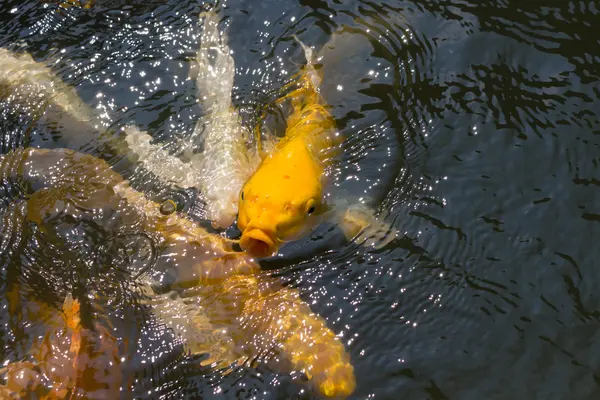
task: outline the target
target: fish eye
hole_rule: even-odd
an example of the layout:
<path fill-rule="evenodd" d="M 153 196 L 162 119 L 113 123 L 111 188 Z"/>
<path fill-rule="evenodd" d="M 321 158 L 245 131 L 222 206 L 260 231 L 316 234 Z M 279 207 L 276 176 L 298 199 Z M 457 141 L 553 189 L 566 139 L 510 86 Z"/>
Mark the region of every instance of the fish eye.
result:
<path fill-rule="evenodd" d="M 244 198 L 244 191 L 241 191 L 241 199 L 243 202 Z"/>
<path fill-rule="evenodd" d="M 306 215 L 310 216 L 311 215 L 316 211 L 317 204 L 314 198 L 309 198 L 305 205 Z"/>
<path fill-rule="evenodd" d="M 316 205 L 314 199 L 309 199 L 306 206 L 307 208 L 307 215 L 312 215 L 316 210 Z"/>

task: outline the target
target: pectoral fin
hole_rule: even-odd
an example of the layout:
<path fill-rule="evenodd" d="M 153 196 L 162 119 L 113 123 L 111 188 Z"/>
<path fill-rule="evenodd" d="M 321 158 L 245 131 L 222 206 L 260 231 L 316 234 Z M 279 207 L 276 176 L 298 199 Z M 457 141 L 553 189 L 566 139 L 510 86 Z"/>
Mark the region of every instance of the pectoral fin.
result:
<path fill-rule="evenodd" d="M 340 221 L 340 226 L 347 240 L 353 240 L 359 244 L 372 246 L 377 249 L 384 247 L 397 237 L 397 231 L 390 225 L 381 219 L 376 217 L 375 212 L 362 204 L 348 206 Z"/>

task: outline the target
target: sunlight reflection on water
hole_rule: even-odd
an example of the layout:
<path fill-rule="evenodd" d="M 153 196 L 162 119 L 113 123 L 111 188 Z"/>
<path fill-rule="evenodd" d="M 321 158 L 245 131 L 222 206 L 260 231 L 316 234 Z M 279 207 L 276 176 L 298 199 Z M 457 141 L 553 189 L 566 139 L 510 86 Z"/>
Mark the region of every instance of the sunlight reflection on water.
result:
<path fill-rule="evenodd" d="M 282 248 L 280 256 L 261 261 L 263 268 L 292 286 L 341 339 L 351 356 L 358 382 L 354 398 L 482 398 L 532 398 L 551 392 L 558 397 L 594 398 L 598 391 L 594 345 L 598 303 L 594 290 L 598 279 L 595 265 L 598 212 L 596 208 L 598 131 L 597 38 L 591 28 L 598 12 L 594 4 L 481 4 L 474 2 L 429 1 L 421 2 L 388 1 L 254 2 L 229 0 L 216 6 L 223 15 L 237 69 L 232 98 L 249 130 L 282 93 L 281 88 L 305 61 L 292 37 L 293 33 L 317 50 L 326 47 L 320 62 L 324 75 L 322 92 L 346 140 L 340 164 L 332 172 L 331 197 L 369 202 L 401 235 L 379 250 L 346 242 L 337 226 L 325 223 L 309 236 Z M 0 7 L 0 47 L 28 52 L 71 86 L 96 115 L 94 127 L 66 118 L 51 122 L 60 110 L 49 108 L 30 87 L 10 94 L 0 85 L 0 125 L 2 153 L 28 146 L 47 148 L 68 147 L 101 157 L 139 190 L 158 200 L 171 196 L 189 204 L 191 218 L 203 214 L 195 193 L 162 180 L 109 145 L 127 125 L 135 125 L 165 146 L 191 137 L 196 122 L 206 111 L 188 74 L 198 41 L 197 16 L 207 5 L 197 1 L 128 1 L 96 0 L 93 8 L 60 7 L 55 3 L 5 1 Z M 136 343 L 123 352 L 129 360 L 123 379 L 133 383 L 135 397 L 278 398 L 310 398 L 315 395 L 296 373 L 289 375 L 267 365 L 252 362 L 223 374 L 199 365 L 204 357 L 186 354 L 186 340 L 160 322 L 160 318 L 138 305 L 132 276 L 149 269 L 153 238 L 110 236 L 102 224 L 56 218 L 45 233 L 24 223 L 27 187 L 3 181 L 1 215 L 2 307 L 8 309 L 11 285 L 18 281 L 24 293 L 58 310 L 61 306 L 68 290 L 98 290 L 98 308 L 81 312 L 111 327 L 117 344 Z M 2 312 L 3 360 L 27 360 L 26 348 L 49 328 L 49 317 L 14 325 L 10 313 Z M 186 321 L 189 310 L 163 299 L 174 320 Z M 281 130 L 281 122 L 274 116 L 271 131 Z M 173 283 L 168 270 L 160 279 Z M 339 40 L 326 46 L 335 31 Z"/>

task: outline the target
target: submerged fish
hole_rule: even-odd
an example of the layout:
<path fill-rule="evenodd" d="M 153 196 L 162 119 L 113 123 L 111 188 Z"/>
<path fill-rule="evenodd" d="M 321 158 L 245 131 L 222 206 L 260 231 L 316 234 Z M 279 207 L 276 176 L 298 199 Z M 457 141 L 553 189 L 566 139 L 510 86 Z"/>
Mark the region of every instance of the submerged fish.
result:
<path fill-rule="evenodd" d="M 17 96 L 33 96 L 32 101 L 36 101 L 35 106 L 42 112 L 46 111 L 49 106 L 57 109 L 57 113 L 67 114 L 76 120 L 83 123 L 92 123 L 96 117 L 92 109 L 84 103 L 74 89 L 65 83 L 53 73 L 51 69 L 45 65 L 34 60 L 30 54 L 24 53 L 15 53 L 4 48 L 0 48 L 0 93 L 5 92 L 10 95 L 20 91 Z"/>
<path fill-rule="evenodd" d="M 139 161 L 147 170 L 166 182 L 182 187 L 195 187 L 199 189 L 207 206 L 205 217 L 212 221 L 214 227 L 225 228 L 233 223 L 237 214 L 238 198 L 241 187 L 251 173 L 256 162 L 252 163 L 246 145 L 246 131 L 241 122 L 238 113 L 233 107 L 231 97 L 235 71 L 234 61 L 224 37 L 218 30 L 218 16 L 213 13 L 204 13 L 200 16 L 204 21 L 199 50 L 196 59 L 198 65 L 196 80 L 198 95 L 205 107 L 206 115 L 199 120 L 190 138 L 172 142 L 164 146 L 153 143 L 153 137 L 133 125 L 123 127 L 125 147 L 120 140 L 109 140 L 109 146 L 119 154 L 128 154 Z M 67 126 L 72 132 L 64 136 L 69 147 L 80 148 L 90 140 L 81 134 L 81 130 L 94 131 L 99 137 L 97 126 L 103 126 L 96 113 L 82 101 L 74 89 L 66 84 L 45 65 L 37 62 L 29 54 L 16 54 L 0 47 L 0 93 L 3 85 L 11 91 L 34 92 L 44 104 L 39 111 L 48 114 L 50 120 L 72 119 L 81 124 Z M 195 154 L 190 150 L 193 143 L 203 141 L 204 147 L 203 153 Z"/>
<path fill-rule="evenodd" d="M 5 385 L 0 385 L 0 398 L 5 399 L 23 398 L 56 399 L 71 398 L 75 391 L 79 397 L 91 399 L 110 398 L 118 398 L 121 393 L 121 385 L 124 378 L 118 342 L 108 327 L 97 321 L 92 322 L 92 327 L 85 327 L 80 316 L 81 303 L 70 294 L 65 297 L 61 309 L 37 300 L 35 295 L 31 294 L 32 300 L 23 295 L 23 289 L 13 287 L 11 295 L 7 296 L 11 314 L 23 322 L 27 321 L 44 325 L 44 334 L 34 339 L 29 350 L 33 361 L 17 361 L 6 364 L 0 370 L 0 375 L 4 376 Z"/>
<path fill-rule="evenodd" d="M 179 155 L 186 155 L 189 160 L 189 168 L 178 167 L 185 175 L 186 181 L 193 184 L 202 194 L 207 204 L 207 218 L 212 221 L 214 228 L 226 228 L 232 225 L 238 212 L 238 198 L 241 188 L 254 169 L 246 147 L 247 131 L 244 127 L 231 99 L 235 74 L 235 64 L 224 34 L 218 31 L 219 17 L 214 13 L 204 13 L 200 16 L 204 21 L 200 41 L 200 47 L 196 57 L 197 67 L 196 85 L 198 90 L 197 97 L 202 100 L 206 115 L 198 121 L 191 138 L 184 143 L 180 142 L 170 146 L 179 149 Z M 169 160 L 169 155 L 158 152 L 154 157 L 148 154 L 142 157 L 144 164 L 151 170 L 160 165 L 159 159 Z M 192 143 L 203 142 L 203 151 L 197 155 L 189 151 Z M 132 134 L 128 143 L 133 147 Z M 146 147 L 150 146 L 147 140 Z"/>
<path fill-rule="evenodd" d="M 329 112 L 319 90 L 322 77 L 313 65 L 312 50 L 297 39 L 304 51 L 307 63 L 301 70 L 297 78 L 297 88 L 276 102 L 289 101 L 292 110 L 288 118 L 285 136 L 263 160 L 254 173 L 245 184 L 240 194 L 239 203 L 238 227 L 242 232 L 240 247 L 259 258 L 274 255 L 283 243 L 295 240 L 307 234 L 326 218 L 335 217 L 349 239 L 371 227 L 370 235 L 376 231 L 389 230 L 384 224 L 376 220 L 373 212 L 361 204 L 354 205 L 344 209 L 343 213 L 328 199 L 324 189 L 327 183 L 329 169 L 334 166 L 341 149 L 343 138 L 336 128 L 334 119 Z M 386 240 L 391 240 L 392 234 Z"/>
<path fill-rule="evenodd" d="M 197 354 L 208 354 L 210 363 L 219 368 L 260 359 L 282 366 L 278 359 L 287 359 L 293 370 L 302 371 L 323 395 L 345 397 L 355 390 L 355 377 L 349 356 L 340 340 L 300 297 L 299 293 L 263 271 L 248 254 L 232 251 L 231 242 L 207 231 L 177 213 L 162 215 L 159 205 L 133 189 L 104 161 L 95 157 L 63 149 L 46 150 L 22 149 L 0 156 L 0 180 L 7 184 L 19 182 L 31 191 L 26 199 L 11 203 L 15 212 L 9 215 L 10 221 L 0 225 L 0 240 L 5 236 L 4 230 L 22 224 L 35 225 L 42 236 L 35 239 L 37 243 L 48 240 L 58 249 L 67 249 L 73 261 L 85 258 L 76 251 L 89 252 L 88 246 L 75 247 L 67 228 L 65 235 L 55 226 L 89 221 L 90 225 L 107 231 L 109 240 L 131 234 L 153 238 L 151 266 L 131 274 L 142 288 L 156 317 L 184 339 L 188 351 Z M 132 380 L 121 376 L 122 363 L 137 349 L 123 347 L 139 345 L 135 339 L 147 333 L 144 327 L 132 326 L 140 331 L 128 333 L 121 338 L 103 337 L 110 327 L 102 317 L 107 310 L 95 311 L 90 317 L 93 330 L 84 330 L 79 326 L 76 306 L 65 301 L 64 312 L 71 315 L 65 320 L 66 330 L 51 326 L 41 342 L 14 344 L 13 348 L 32 346 L 29 356 L 36 362 L 30 368 L 19 363 L 8 364 L 0 371 L 8 380 L 6 387 L 0 387 L 0 394 L 19 393 L 26 395 L 35 390 L 60 388 L 89 398 L 102 397 L 131 391 Z M 101 286 L 89 275 L 78 288 L 73 300 L 94 302 L 96 292 L 111 284 L 107 270 L 101 269 Z M 4 292 L 11 312 L 19 312 L 34 294 L 19 289 L 19 283 L 28 276 L 9 276 L 6 282 L 16 282 L 10 293 Z M 16 340 L 14 332 L 28 331 L 38 325 L 35 305 L 30 314 L 8 319 L 11 340 Z M 161 305 L 156 289 L 163 293 L 173 289 L 185 303 Z M 13 273 L 20 271 L 21 254 L 8 251 Z M 170 320 L 171 315 L 196 305 L 193 315 Z M 54 366 L 71 361 L 75 367 L 56 372 Z M 61 289 L 50 295 L 51 300 L 63 294 Z M 103 307 L 111 307 L 112 301 L 108 298 Z M 165 284 L 165 273 L 173 279 Z M 121 286 L 120 290 L 140 290 Z M 87 341 L 78 346 L 82 336 Z M 62 332 L 60 338 L 51 332 Z"/>

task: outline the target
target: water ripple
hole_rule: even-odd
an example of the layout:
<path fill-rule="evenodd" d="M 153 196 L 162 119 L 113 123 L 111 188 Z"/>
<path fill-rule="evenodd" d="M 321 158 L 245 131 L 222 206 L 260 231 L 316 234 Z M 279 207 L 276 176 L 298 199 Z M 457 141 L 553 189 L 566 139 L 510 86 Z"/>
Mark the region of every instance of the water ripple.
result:
<path fill-rule="evenodd" d="M 387 1 L 301 1 L 297 4 L 275 1 L 230 0 L 218 4 L 237 66 L 233 100 L 250 128 L 282 93 L 281 88 L 305 61 L 293 34 L 321 53 L 322 92 L 347 140 L 332 190 L 344 199 L 368 198 L 378 215 L 400 232 L 395 240 L 379 249 L 347 242 L 335 224 L 323 225 L 309 237 L 289 245 L 283 256 L 265 261 L 262 266 L 294 287 L 345 341 L 359 381 L 354 398 L 527 398 L 543 396 L 597 398 L 597 337 L 600 299 L 595 290 L 600 278 L 596 262 L 599 256 L 593 241 L 600 233 L 600 210 L 597 206 L 600 120 L 598 36 L 594 28 L 599 9 L 594 2 L 476 2 L 467 0 Z M 187 73 L 197 44 L 196 15 L 208 4 L 192 1 L 119 2 L 100 0 L 90 9 L 8 0 L 0 5 L 0 46 L 30 52 L 37 61 L 45 61 L 101 116 L 102 126 L 82 131 L 81 148 L 106 159 L 143 191 L 157 197 L 175 193 L 186 203 L 196 194 L 164 187 L 157 177 L 104 147 L 105 136 L 116 137 L 124 125 L 135 124 L 165 146 L 189 135 L 203 110 Z M 137 381 L 134 396 L 142 398 L 201 397 L 212 398 L 312 398 L 316 396 L 293 377 L 250 365 L 232 369 L 226 375 L 198 366 L 204 358 L 185 354 L 185 337 L 168 330 L 136 297 L 127 294 L 134 276 L 146 269 L 148 240 L 138 237 L 108 237 L 88 221 L 54 220 L 64 230 L 40 232 L 23 224 L 23 188 L 3 183 L 1 214 L 2 307 L 8 307 L 7 295 L 16 281 L 27 296 L 35 293 L 55 305 L 63 293 L 87 285 L 99 293 L 99 303 L 109 311 L 95 310 L 113 323 L 117 340 L 135 342 L 125 375 Z M 66 140 L 68 121 L 49 124 L 33 94 L 23 90 L 17 93 L 0 92 L 2 152 L 29 145 L 54 148 Z M 22 360 L 26 352 L 16 344 L 15 330 L 3 329 L 4 359 Z M 14 326 L 29 333 L 22 345 L 48 328 L 45 320 Z M 174 316 L 185 318 L 187 311 L 165 301 Z M 273 117 L 272 132 L 282 131 L 283 122 Z M 13 322 L 7 313 L 1 313 L 3 327 Z M 61 237 L 72 249 L 55 243 Z"/>

